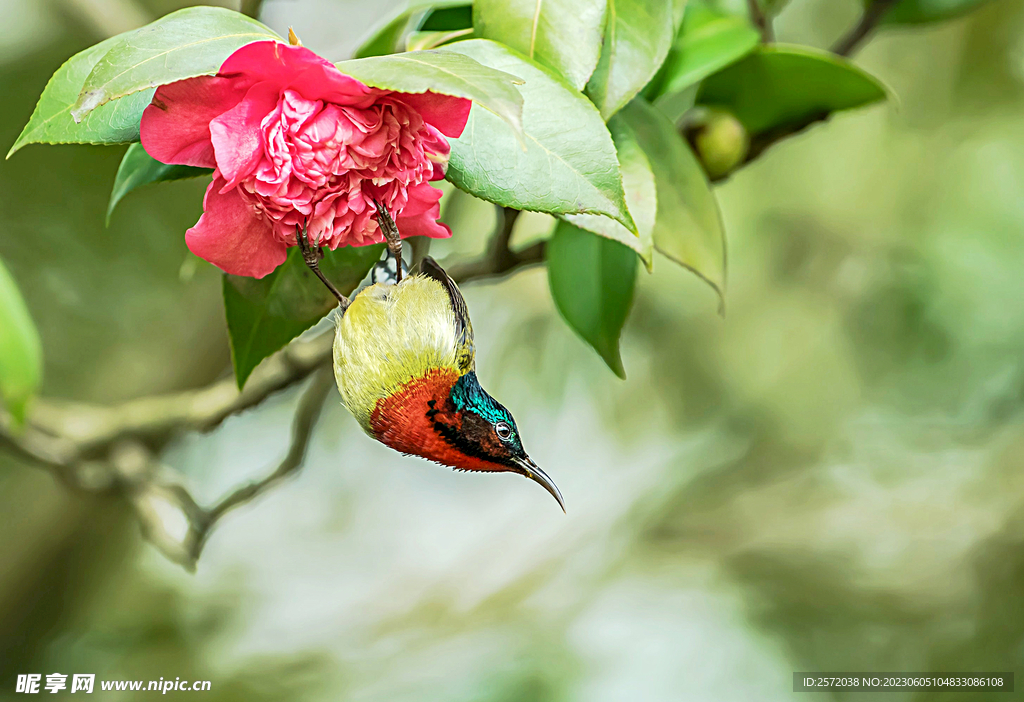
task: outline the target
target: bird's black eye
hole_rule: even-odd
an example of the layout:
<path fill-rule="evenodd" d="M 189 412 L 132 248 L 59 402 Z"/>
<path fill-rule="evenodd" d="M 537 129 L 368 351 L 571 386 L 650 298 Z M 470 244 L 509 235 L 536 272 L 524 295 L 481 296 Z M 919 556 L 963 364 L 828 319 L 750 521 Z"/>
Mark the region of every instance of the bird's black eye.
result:
<path fill-rule="evenodd" d="M 512 436 L 512 430 L 508 423 L 500 421 L 495 424 L 495 430 L 500 439 L 507 441 Z"/>

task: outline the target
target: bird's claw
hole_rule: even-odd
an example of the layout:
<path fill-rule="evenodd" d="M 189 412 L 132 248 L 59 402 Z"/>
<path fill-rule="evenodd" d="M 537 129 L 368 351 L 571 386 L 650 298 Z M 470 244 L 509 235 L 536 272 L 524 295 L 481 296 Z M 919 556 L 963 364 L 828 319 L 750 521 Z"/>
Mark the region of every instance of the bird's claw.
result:
<path fill-rule="evenodd" d="M 373 200 L 377 213 L 375 217 L 383 235 L 389 252 L 394 256 L 396 263 L 396 278 L 397 282 L 401 282 L 402 276 L 402 241 L 398 228 L 390 214 L 384 206 L 374 197 Z"/>
<path fill-rule="evenodd" d="M 324 256 L 321 247 L 317 246 L 311 246 L 309 241 L 307 229 L 305 226 L 301 229 L 297 229 L 296 240 L 307 266 L 312 267 L 317 266 Z"/>

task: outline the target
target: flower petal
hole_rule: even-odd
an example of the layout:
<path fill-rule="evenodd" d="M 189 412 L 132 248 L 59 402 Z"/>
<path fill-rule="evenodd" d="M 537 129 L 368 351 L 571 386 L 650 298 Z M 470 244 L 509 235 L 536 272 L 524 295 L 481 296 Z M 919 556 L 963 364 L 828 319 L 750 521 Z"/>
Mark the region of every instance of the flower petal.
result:
<path fill-rule="evenodd" d="M 396 223 L 403 239 L 413 236 L 426 236 L 432 238 L 446 238 L 451 236 L 451 231 L 448 226 L 437 221 L 440 214 L 440 208 L 439 201 L 442 195 L 441 191 L 426 184 L 422 183 L 408 188 L 408 202 L 396 219 Z"/>
<path fill-rule="evenodd" d="M 368 87 L 359 81 L 338 71 L 331 63 L 304 47 L 292 46 L 277 41 L 263 41 L 245 45 L 229 56 L 221 66 L 219 75 L 228 76 L 237 74 L 246 78 L 250 85 L 257 82 L 267 82 L 281 89 L 291 88 L 310 100 L 323 100 L 342 105 L 368 106 L 383 92 Z"/>
<path fill-rule="evenodd" d="M 218 116 L 234 107 L 245 94 L 245 89 L 238 79 L 213 76 L 200 76 L 158 87 L 151 104 L 144 111 L 140 125 L 141 141 L 146 152 L 155 159 L 164 163 L 212 168 L 216 166 L 213 147 L 210 138 L 210 123 Z"/>
<path fill-rule="evenodd" d="M 423 236 L 431 238 L 448 238 L 453 235 L 450 229 L 446 224 L 436 221 L 436 215 L 421 215 L 413 217 L 401 217 L 395 221 L 400 230 L 403 239 L 414 236 Z"/>
<path fill-rule="evenodd" d="M 258 217 L 253 206 L 242 198 L 237 189 L 221 192 L 225 181 L 217 174 L 208 188 L 204 200 L 204 213 L 196 225 L 186 232 L 186 242 L 189 249 L 195 254 L 229 274 L 261 278 L 272 272 L 286 260 L 287 246 L 273 237 L 271 221 Z"/>
<path fill-rule="evenodd" d="M 433 126 L 444 135 L 451 138 L 456 138 L 461 135 L 467 123 L 472 104 L 469 99 L 428 92 L 419 94 L 403 93 L 395 93 L 394 96 L 420 113 L 425 122 Z"/>
<path fill-rule="evenodd" d="M 276 106 L 279 94 L 276 88 L 267 83 L 259 83 L 252 87 L 237 105 L 210 122 L 209 131 L 214 150 L 217 168 L 226 181 L 225 189 L 233 188 L 256 168 L 264 153 L 263 137 L 260 127 L 262 121 Z"/>
<path fill-rule="evenodd" d="M 450 157 L 451 146 L 447 139 L 434 127 L 428 124 L 426 128 L 426 132 L 423 136 L 423 142 L 424 153 L 433 165 L 432 175 L 427 179 L 431 181 L 444 179 Z"/>
<path fill-rule="evenodd" d="M 442 191 L 425 183 L 420 183 L 407 188 L 408 202 L 399 214 L 398 217 L 410 217 L 433 212 L 436 220 L 440 210 L 439 201 L 442 196 Z"/>

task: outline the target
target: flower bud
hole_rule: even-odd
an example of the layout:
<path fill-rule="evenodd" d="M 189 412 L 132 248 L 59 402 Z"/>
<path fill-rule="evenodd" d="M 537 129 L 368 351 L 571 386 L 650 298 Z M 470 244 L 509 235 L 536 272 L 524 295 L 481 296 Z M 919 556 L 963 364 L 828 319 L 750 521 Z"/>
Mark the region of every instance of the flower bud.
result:
<path fill-rule="evenodd" d="M 741 122 L 730 112 L 715 108 L 696 108 L 684 118 L 680 129 L 684 137 L 690 142 L 709 177 L 714 180 L 725 177 L 745 161 L 750 145 L 748 132 Z"/>

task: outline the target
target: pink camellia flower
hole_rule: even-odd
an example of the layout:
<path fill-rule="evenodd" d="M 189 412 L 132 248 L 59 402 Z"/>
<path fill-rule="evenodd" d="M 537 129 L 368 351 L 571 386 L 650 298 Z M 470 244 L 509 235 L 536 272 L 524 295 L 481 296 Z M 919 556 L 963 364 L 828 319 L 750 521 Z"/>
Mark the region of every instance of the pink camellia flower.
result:
<path fill-rule="evenodd" d="M 141 119 L 141 142 L 149 155 L 164 163 L 216 168 L 204 200 L 204 215 L 185 235 L 189 250 L 229 273 L 260 278 L 268 274 L 285 260 L 288 247 L 296 244 L 296 230 L 306 225 L 311 242 L 331 248 L 383 242 L 375 217 L 374 197 L 391 211 L 403 236 L 450 237 L 448 226 L 438 223 L 440 191 L 427 184 L 444 176 L 450 148 L 446 137 L 459 137 L 465 126 L 471 105 L 469 100 L 429 92 L 413 94 L 370 88 L 305 48 L 266 40 L 241 47 L 223 63 L 217 75 L 192 78 L 160 87 Z"/>

